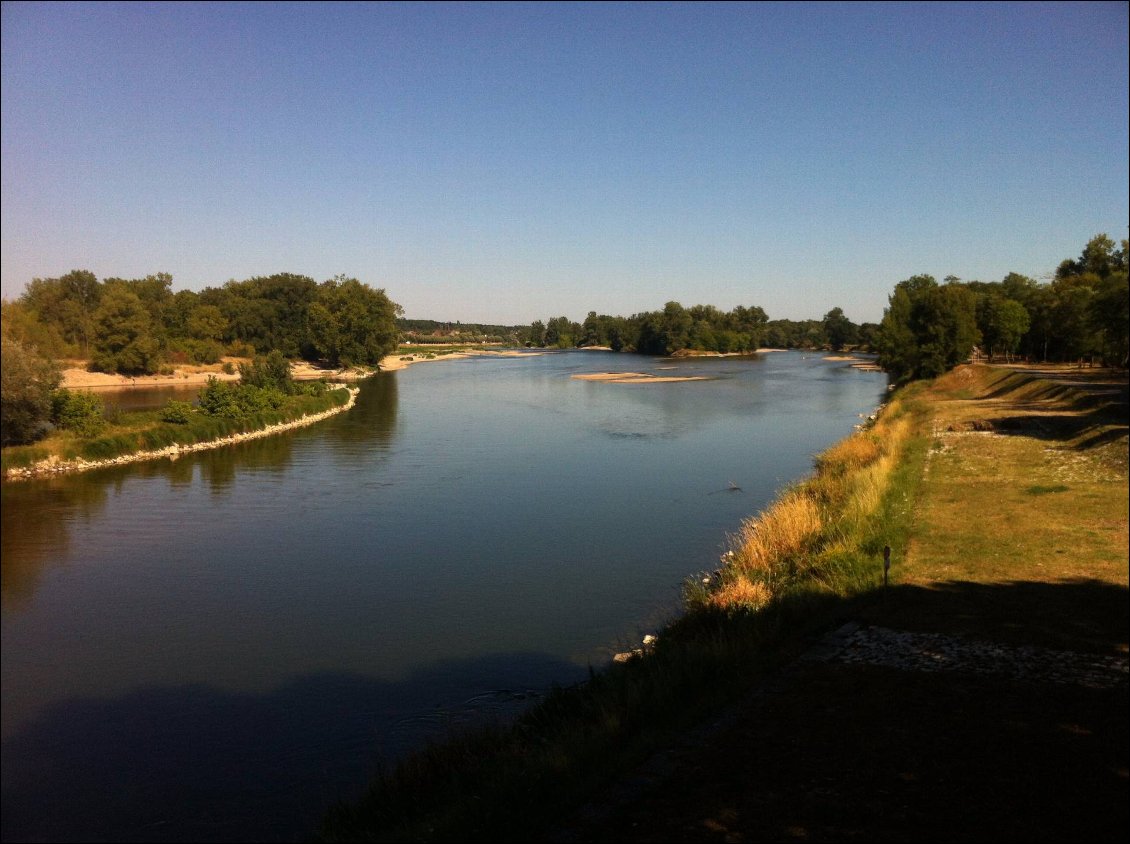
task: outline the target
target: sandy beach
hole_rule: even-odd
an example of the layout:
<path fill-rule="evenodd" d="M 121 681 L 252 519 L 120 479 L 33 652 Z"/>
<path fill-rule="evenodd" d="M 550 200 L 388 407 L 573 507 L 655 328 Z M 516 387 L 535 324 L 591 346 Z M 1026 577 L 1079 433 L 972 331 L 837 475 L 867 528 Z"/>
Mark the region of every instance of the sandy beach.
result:
<path fill-rule="evenodd" d="M 207 365 L 197 364 L 176 365 L 169 374 L 130 376 L 87 371 L 84 361 L 64 361 L 62 388 L 97 391 L 122 389 L 205 385 L 210 377 L 223 381 L 239 381 L 238 366 L 248 360 L 239 358 L 223 358 L 220 363 Z M 381 359 L 379 371 L 399 371 L 413 364 L 433 361 L 456 360 L 482 356 L 509 357 L 539 356 L 546 352 L 514 349 L 480 350 L 462 352 L 438 353 L 420 347 L 404 354 L 392 354 Z M 299 361 L 291 364 L 292 376 L 297 380 L 324 379 L 335 382 L 357 381 L 372 375 L 379 369 L 368 367 L 330 369 L 317 367 L 305 361 Z M 699 380 L 709 380 L 708 376 L 654 376 L 643 373 L 595 373 L 572 376 L 580 380 L 603 381 L 615 383 L 657 383 Z M 829 357 L 830 360 L 857 360 L 856 367 L 862 369 L 874 368 L 871 362 L 849 357 Z M 748 353 L 724 353 L 711 352 L 693 354 L 702 357 L 732 357 L 748 355 Z M 760 348 L 757 353 L 786 351 L 773 348 Z M 232 373 L 224 373 L 224 364 L 231 364 Z M 593 351 L 611 351 L 603 347 L 588 347 Z"/>
<path fill-rule="evenodd" d="M 634 384 L 647 384 L 713 380 L 708 376 L 656 376 L 645 373 L 627 372 L 604 372 L 602 373 L 591 373 L 575 374 L 570 377 L 577 380 L 611 383 Z"/>
<path fill-rule="evenodd" d="M 131 376 L 88 371 L 84 361 L 64 361 L 62 388 L 88 390 L 143 388 L 205 385 L 210 377 L 223 381 L 239 381 L 238 365 L 249 361 L 239 358 L 224 358 L 220 363 L 208 365 L 186 364 L 175 366 L 170 374 Z M 511 349 L 491 350 L 437 354 L 424 350 L 386 356 L 380 362 L 379 371 L 396 371 L 421 362 L 461 359 L 477 356 L 530 356 L 542 354 Z M 340 368 L 336 369 L 321 368 L 304 361 L 298 361 L 291 364 L 292 377 L 297 380 L 357 381 L 375 374 L 379 369 L 369 367 Z M 229 362 L 235 372 L 225 373 L 222 367 Z"/>

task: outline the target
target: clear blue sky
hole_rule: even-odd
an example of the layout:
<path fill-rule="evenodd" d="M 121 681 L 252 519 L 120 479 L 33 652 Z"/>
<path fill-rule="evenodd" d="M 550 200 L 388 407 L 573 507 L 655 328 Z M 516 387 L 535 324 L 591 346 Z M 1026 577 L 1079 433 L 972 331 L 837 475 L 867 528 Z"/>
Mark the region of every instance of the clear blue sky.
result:
<path fill-rule="evenodd" d="M 77 4 L 4 2 L 2 14 L 2 289 L 13 299 L 30 279 L 90 268 L 100 278 L 170 272 L 177 290 L 288 270 L 322 280 L 343 273 L 385 290 L 414 318 L 515 323 L 561 314 L 579 320 L 590 310 L 626 316 L 667 302 L 762 305 L 772 318 L 817 318 L 838 305 L 855 321 L 878 321 L 894 283 L 917 273 L 997 281 L 1011 270 L 1043 278 L 1099 231 L 1126 238 L 1129 223 L 1127 3 L 719 4 Z"/>

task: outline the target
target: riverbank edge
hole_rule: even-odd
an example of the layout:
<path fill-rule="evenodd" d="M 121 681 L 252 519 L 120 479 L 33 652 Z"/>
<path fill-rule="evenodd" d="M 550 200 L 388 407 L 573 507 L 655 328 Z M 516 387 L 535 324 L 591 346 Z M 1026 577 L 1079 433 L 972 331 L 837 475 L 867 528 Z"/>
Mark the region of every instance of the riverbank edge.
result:
<path fill-rule="evenodd" d="M 936 380 L 917 382 L 896 390 L 872 424 L 840 440 L 816 457 L 814 474 L 783 490 L 758 519 L 800 492 L 863 491 L 875 460 L 854 469 L 869 439 L 879 446 L 883 430 L 902 440 L 884 470 L 889 482 L 867 518 L 858 519 L 846 539 L 815 548 L 817 567 L 793 566 L 813 551 L 810 545 L 786 561 L 799 577 L 757 608 L 720 607 L 702 599 L 620 661 L 592 674 L 584 684 L 554 691 L 513 723 L 443 740 L 378 773 L 364 798 L 330 809 L 318 840 L 549 840 L 553 841 L 666 840 L 673 829 L 690 830 L 692 826 L 673 826 L 650 838 L 613 833 L 588 823 L 610 801 L 636 802 L 643 778 L 663 776 L 672 769 L 672 747 L 703 744 L 703 736 L 734 717 L 735 708 L 774 695 L 783 672 L 847 621 L 884 614 L 888 608 L 883 556 L 891 548 L 898 568 L 924 532 L 920 502 L 932 458 L 941 449 L 936 420 L 955 399 L 999 402 L 1006 391 L 1039 428 L 1045 415 L 1102 406 L 1102 400 L 1069 384 L 1040 382 L 1022 373 L 1007 376 L 974 395 L 967 386 L 972 367 L 960 367 Z M 726 581 L 720 576 L 729 562 L 724 556 L 722 569 L 687 581 L 687 595 Z M 774 765 L 773 757 L 759 758 L 757 746 L 736 764 Z M 705 769 L 691 777 L 724 776 Z M 687 812 L 707 811 L 699 800 Z"/>
<path fill-rule="evenodd" d="M 5 481 L 30 480 L 160 459 L 175 460 L 186 454 L 219 448 L 266 437 L 314 424 L 332 416 L 349 410 L 354 406 L 360 391 L 359 387 L 342 386 L 350 395 L 343 405 L 313 414 L 307 414 L 297 419 L 267 426 L 253 431 L 243 432 L 203 442 L 169 446 L 160 450 L 141 451 L 102 460 L 89 461 L 81 458 L 63 460 L 53 457 L 26 467 L 8 469 L 4 476 Z"/>
<path fill-rule="evenodd" d="M 521 840 L 546 834 L 575 811 L 601 795 L 626 772 L 744 698 L 773 671 L 792 660 L 835 625 L 840 608 L 846 600 L 869 599 L 882 584 L 882 549 L 886 543 L 904 548 L 928 446 L 922 423 L 921 385 L 890 394 L 872 419 L 826 449 L 825 455 L 854 440 L 877 437 L 876 428 L 885 419 L 909 418 L 912 423 L 895 426 L 889 485 L 868 516 L 869 534 L 850 549 L 840 548 L 834 568 L 819 573 L 805 572 L 766 603 L 724 607 L 694 598 L 722 582 L 722 568 L 689 577 L 685 582 L 686 608 L 638 647 L 622 654 L 575 687 L 555 688 L 511 725 L 494 725 L 446 738 L 379 772 L 363 798 L 331 807 L 317 840 Z M 819 477 L 823 469 L 818 454 L 813 472 L 782 490 L 767 509 Z"/>

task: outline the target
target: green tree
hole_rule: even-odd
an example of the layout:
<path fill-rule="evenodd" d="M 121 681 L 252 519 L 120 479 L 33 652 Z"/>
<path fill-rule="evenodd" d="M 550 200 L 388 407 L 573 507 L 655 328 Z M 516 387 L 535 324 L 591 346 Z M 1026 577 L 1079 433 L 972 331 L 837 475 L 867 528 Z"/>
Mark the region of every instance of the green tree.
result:
<path fill-rule="evenodd" d="M 1022 337 L 1028 332 L 1031 323 L 1028 312 L 1019 301 L 992 294 L 985 298 L 982 309 L 981 330 L 984 342 L 989 346 L 990 359 L 998 353 L 1004 353 L 1007 357 L 1016 351 Z"/>
<path fill-rule="evenodd" d="M 1128 353 L 1130 349 L 1130 287 L 1126 271 L 1113 272 L 1099 283 L 1090 302 L 1089 317 L 1093 330 L 1100 335 L 1104 358 L 1107 363 L 1124 368 L 1128 366 Z"/>
<path fill-rule="evenodd" d="M 159 344 L 152 334 L 150 313 L 136 293 L 124 284 L 107 285 L 98 309 L 94 314 L 95 338 L 93 363 L 96 369 L 107 372 L 117 372 L 128 375 L 156 373 L 159 363 Z"/>
<path fill-rule="evenodd" d="M 400 337 L 395 318 L 402 312 L 401 308 L 390 300 L 383 290 L 374 290 L 356 279 L 338 276 L 319 285 L 317 299 L 306 308 L 306 331 L 309 353 L 328 362 L 332 366 L 364 364 L 376 365 L 385 356 L 395 351 Z"/>
<path fill-rule="evenodd" d="M 194 339 L 203 340 L 221 340 L 227 328 L 227 321 L 219 307 L 212 305 L 203 304 L 196 307 L 188 314 L 185 324 L 186 333 Z"/>
<path fill-rule="evenodd" d="M 977 296 L 965 283 L 953 282 L 940 286 L 931 275 L 918 275 L 898 283 L 891 297 L 879 330 L 880 363 L 900 382 L 939 375 L 969 357 L 973 347 L 980 339 L 976 319 Z"/>
<path fill-rule="evenodd" d="M 834 351 L 840 351 L 846 346 L 858 342 L 859 331 L 857 326 L 847 318 L 841 308 L 835 307 L 824 316 L 823 321 L 824 332 L 831 347 Z"/>
<path fill-rule="evenodd" d="M 5 329 L 1 334 L 0 363 L 0 435 L 4 446 L 29 443 L 43 436 L 49 428 L 48 422 L 51 413 L 53 393 L 61 381 L 61 374 L 53 363 L 39 356 L 35 350 L 8 336 Z"/>
<path fill-rule="evenodd" d="M 78 347 L 79 353 L 84 356 L 88 354 L 94 339 L 94 314 L 100 302 L 103 289 L 94 274 L 87 270 L 74 270 L 59 278 L 35 278 L 29 284 L 20 299 L 43 323 L 56 326 L 65 341 Z"/>

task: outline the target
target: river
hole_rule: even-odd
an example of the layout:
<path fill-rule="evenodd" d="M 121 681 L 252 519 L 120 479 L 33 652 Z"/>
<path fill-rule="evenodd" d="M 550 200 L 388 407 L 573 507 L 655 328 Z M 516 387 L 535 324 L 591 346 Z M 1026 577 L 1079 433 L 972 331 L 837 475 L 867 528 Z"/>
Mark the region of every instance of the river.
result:
<path fill-rule="evenodd" d="M 886 376 L 792 351 L 742 358 L 673 360 L 579 351 L 424 363 L 367 380 L 354 410 L 305 429 L 208 453 L 2 487 L 2 817 L 4 840 L 296 840 L 314 828 L 328 804 L 357 796 L 372 771 L 426 740 L 473 721 L 510 715 L 552 685 L 577 682 L 677 612 L 684 578 L 716 567 L 728 534 L 790 482 L 810 472 L 812 455 L 849 432 L 885 395 Z M 582 381 L 570 376 L 605 370 L 707 376 L 710 380 L 647 384 Z"/>

